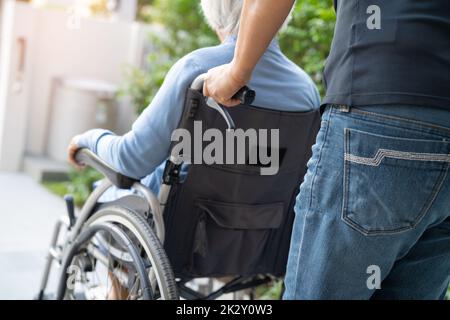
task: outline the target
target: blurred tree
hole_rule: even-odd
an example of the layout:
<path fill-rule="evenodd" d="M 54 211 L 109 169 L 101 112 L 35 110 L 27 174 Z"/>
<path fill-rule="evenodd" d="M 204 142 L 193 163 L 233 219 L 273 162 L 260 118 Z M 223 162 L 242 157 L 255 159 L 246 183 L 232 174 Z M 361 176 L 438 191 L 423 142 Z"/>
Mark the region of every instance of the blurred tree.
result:
<path fill-rule="evenodd" d="M 100 16 L 98 15 L 106 16 L 110 14 L 110 12 L 108 6 L 108 0 L 93 0 L 88 3 L 89 10 L 90 10 L 92 15 L 95 15 Z"/>
<path fill-rule="evenodd" d="M 305 0 L 301 1 L 297 1 L 292 16 L 292 20 L 287 29 L 282 32 L 280 36 L 280 46 L 285 54 L 296 63 L 300 66 L 311 76 L 318 86 L 322 94 L 324 94 L 324 89 L 322 83 L 322 73 L 332 40 L 335 22 L 335 13 L 331 0 Z"/>
<path fill-rule="evenodd" d="M 179 59 L 186 54 L 198 48 L 213 45 L 219 42 L 213 31 L 208 27 L 203 18 L 200 7 L 200 1 L 184 0 L 141 0 L 139 3 L 139 11 L 138 18 L 143 22 L 155 24 L 160 24 L 163 28 L 164 32 L 158 35 L 150 34 L 150 42 L 152 45 L 152 51 L 147 57 L 147 69 L 132 68 L 127 68 L 126 73 L 126 80 L 120 93 L 130 96 L 135 106 L 138 113 L 140 113 L 147 107 L 162 84 L 165 76 L 170 67 Z"/>

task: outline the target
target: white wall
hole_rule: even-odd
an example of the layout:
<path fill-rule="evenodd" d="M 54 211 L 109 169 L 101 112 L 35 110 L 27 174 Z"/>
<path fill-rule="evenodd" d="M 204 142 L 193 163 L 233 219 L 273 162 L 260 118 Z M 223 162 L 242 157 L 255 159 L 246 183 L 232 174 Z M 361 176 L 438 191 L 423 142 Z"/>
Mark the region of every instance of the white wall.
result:
<path fill-rule="evenodd" d="M 116 83 L 120 83 L 123 75 L 123 68 L 127 63 L 131 63 L 131 36 L 133 27 L 131 23 L 101 21 L 86 19 L 80 20 L 80 29 L 72 30 L 66 27 L 68 15 L 50 11 L 41 11 L 39 15 L 35 36 L 38 44 L 35 48 L 33 78 L 33 86 L 31 94 L 32 100 L 29 111 L 30 117 L 27 144 L 27 152 L 41 154 L 45 148 L 46 139 L 44 130 L 47 119 L 52 78 L 56 76 L 67 76 L 98 79 Z"/>
<path fill-rule="evenodd" d="M 22 159 L 26 135 L 27 111 L 27 107 L 30 96 L 31 82 L 30 84 L 31 72 L 26 72 L 29 67 L 29 62 L 32 57 L 30 48 L 33 46 L 33 38 L 29 36 L 33 33 L 34 23 L 34 15 L 32 10 L 23 10 L 24 6 L 12 0 L 4 0 L 1 22 L 2 26 L 0 61 L 0 169 L 13 170 L 17 170 Z"/>
<path fill-rule="evenodd" d="M 12 20 L 7 27 L 11 30 L 1 30 L 8 39 L 1 39 L 0 63 L 0 170 L 19 170 L 24 153 L 36 155 L 45 155 L 52 82 L 55 77 L 65 76 L 97 79 L 118 84 L 123 80 L 124 66 L 128 64 L 135 64 L 140 57 L 143 36 L 142 25 L 130 22 L 92 19 L 73 17 L 69 12 L 38 9 L 22 3 L 16 3 Z M 13 92 L 17 51 L 14 45 L 19 37 L 23 37 L 27 43 L 26 69 L 24 73 L 23 88 L 20 99 Z M 121 126 L 127 129 L 134 117 L 132 109 L 129 105 L 121 114 Z M 2 0 L 3 4 L 14 0 Z"/>

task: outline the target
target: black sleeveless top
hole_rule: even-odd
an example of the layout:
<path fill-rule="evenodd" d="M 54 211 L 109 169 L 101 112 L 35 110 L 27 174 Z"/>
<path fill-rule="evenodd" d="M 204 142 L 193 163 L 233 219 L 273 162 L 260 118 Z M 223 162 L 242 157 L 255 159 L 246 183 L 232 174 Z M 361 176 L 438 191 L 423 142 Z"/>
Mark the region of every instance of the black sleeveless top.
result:
<path fill-rule="evenodd" d="M 327 61 L 324 73 L 324 81 L 327 88 L 327 93 L 323 103 L 328 104 L 353 105 L 380 105 L 397 104 L 439 107 L 450 109 L 450 0 L 334 0 L 337 13 L 337 21 L 330 55 Z"/>

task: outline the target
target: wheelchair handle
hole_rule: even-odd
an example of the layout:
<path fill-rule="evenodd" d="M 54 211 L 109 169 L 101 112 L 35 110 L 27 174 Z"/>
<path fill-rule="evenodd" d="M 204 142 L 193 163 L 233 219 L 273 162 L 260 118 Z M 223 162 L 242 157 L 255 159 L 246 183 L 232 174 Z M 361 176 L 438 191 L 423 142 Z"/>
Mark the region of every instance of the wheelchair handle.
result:
<path fill-rule="evenodd" d="M 228 126 L 228 129 L 234 129 L 235 127 L 234 123 L 226 107 L 223 106 L 214 101 L 212 98 L 206 98 L 207 105 L 214 109 L 215 109 L 219 112 L 226 122 Z M 256 96 L 255 90 L 252 90 L 246 86 L 242 87 L 233 97 L 233 99 L 237 99 L 242 103 L 240 104 L 248 105 L 252 104 Z M 191 89 L 196 90 L 202 93 L 206 74 L 201 74 L 194 80 L 191 86 Z"/>
<path fill-rule="evenodd" d="M 86 165 L 91 167 L 95 169 L 101 173 L 114 185 L 120 189 L 128 189 L 132 187 L 134 183 L 138 182 L 138 180 L 122 175 L 92 152 L 88 149 L 82 148 L 75 153 L 75 158 L 76 162 L 82 165 Z"/>
<path fill-rule="evenodd" d="M 236 99 L 237 99 L 242 103 L 240 104 L 249 105 L 253 103 L 256 96 L 256 95 L 255 91 L 246 86 L 244 86 L 231 98 Z M 207 74 L 201 74 L 193 81 L 191 85 L 191 89 L 201 92 L 203 91 L 203 87 L 206 75 Z"/>
<path fill-rule="evenodd" d="M 239 90 L 233 97 L 233 99 L 237 99 L 244 105 L 250 105 L 254 102 L 256 95 L 255 91 L 246 86 L 245 86 Z"/>

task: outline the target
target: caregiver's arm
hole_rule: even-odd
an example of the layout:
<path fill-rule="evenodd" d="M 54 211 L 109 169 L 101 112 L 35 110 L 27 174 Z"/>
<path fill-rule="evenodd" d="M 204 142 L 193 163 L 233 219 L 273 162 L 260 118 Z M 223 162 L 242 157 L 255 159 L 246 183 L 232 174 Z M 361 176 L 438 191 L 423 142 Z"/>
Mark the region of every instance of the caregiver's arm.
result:
<path fill-rule="evenodd" d="M 290 11 L 295 1 L 291 0 L 244 0 L 243 10 L 241 15 L 240 28 L 234 58 L 231 63 L 211 69 L 208 73 L 204 87 L 204 94 L 213 98 L 217 101 L 224 105 L 231 106 L 239 104 L 238 100 L 232 99 L 233 95 L 250 80 L 253 69 L 284 22 Z"/>
<path fill-rule="evenodd" d="M 78 148 L 88 148 L 120 173 L 133 178 L 139 179 L 153 172 L 169 155 L 172 131 L 176 129 L 183 110 L 185 92 L 197 75 L 203 72 L 195 63 L 188 58 L 183 58 L 174 65 L 166 77 L 162 86 L 151 103 L 134 123 L 131 131 L 122 136 L 118 136 L 109 131 L 101 129 L 94 129 L 75 137 L 69 148 L 69 160 L 72 164 L 76 164 L 73 157 Z"/>

